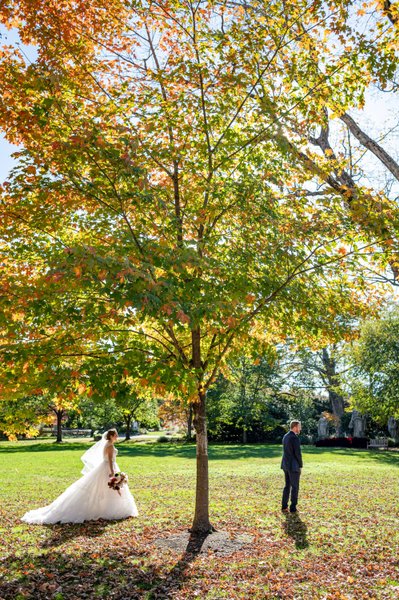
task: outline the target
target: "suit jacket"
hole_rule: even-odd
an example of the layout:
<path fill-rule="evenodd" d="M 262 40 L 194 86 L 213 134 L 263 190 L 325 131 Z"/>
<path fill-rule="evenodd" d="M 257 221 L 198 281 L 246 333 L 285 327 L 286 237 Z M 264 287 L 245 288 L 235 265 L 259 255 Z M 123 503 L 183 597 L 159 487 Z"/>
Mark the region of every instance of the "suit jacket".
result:
<path fill-rule="evenodd" d="M 299 472 L 303 465 L 302 458 L 300 443 L 299 437 L 292 431 L 289 431 L 283 438 L 283 455 L 281 464 L 281 468 L 286 471 Z"/>

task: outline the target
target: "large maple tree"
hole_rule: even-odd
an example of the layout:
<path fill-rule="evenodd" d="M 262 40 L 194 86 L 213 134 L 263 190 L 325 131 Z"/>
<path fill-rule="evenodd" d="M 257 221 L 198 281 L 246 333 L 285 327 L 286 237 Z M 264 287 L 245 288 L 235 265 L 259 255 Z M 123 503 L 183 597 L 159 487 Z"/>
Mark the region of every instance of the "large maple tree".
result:
<path fill-rule="evenodd" d="M 378 297 L 367 281 L 368 261 L 391 260 L 385 221 L 395 218 L 394 206 L 378 204 L 378 228 L 365 227 L 363 201 L 372 212 L 374 199 L 359 188 L 355 210 L 344 203 L 345 192 L 328 179 L 331 156 L 314 153 L 308 146 L 308 129 L 323 125 L 326 96 L 334 95 L 342 110 L 359 101 L 374 70 L 383 68 L 370 60 L 374 44 L 382 44 L 384 31 L 355 48 L 344 48 L 344 35 L 362 41 L 357 28 L 350 29 L 351 4 L 347 2 L 242 3 L 228 2 L 61 2 L 9 0 L 1 4 L 0 13 L 7 25 L 18 29 L 22 43 L 36 47 L 32 63 L 20 48 L 3 46 L 0 65 L 1 89 L 0 125 L 9 140 L 21 146 L 18 165 L 2 188 L 1 210 L 3 396 L 49 391 L 56 383 L 52 374 L 66 361 L 74 366 L 70 378 L 77 391 L 105 397 L 114 384 L 138 382 L 160 394 L 167 391 L 188 397 L 193 407 L 197 449 L 197 485 L 193 531 L 209 531 L 208 468 L 206 421 L 206 393 L 229 354 L 253 348 L 257 355 L 268 345 L 288 336 L 318 345 L 349 334 L 349 322 L 368 310 Z M 303 192 L 304 182 L 329 181 L 328 193 L 313 196 Z M 94 365 L 115 362 L 120 377 L 101 380 Z M 325 69 L 315 68 L 315 56 L 325 56 Z"/>

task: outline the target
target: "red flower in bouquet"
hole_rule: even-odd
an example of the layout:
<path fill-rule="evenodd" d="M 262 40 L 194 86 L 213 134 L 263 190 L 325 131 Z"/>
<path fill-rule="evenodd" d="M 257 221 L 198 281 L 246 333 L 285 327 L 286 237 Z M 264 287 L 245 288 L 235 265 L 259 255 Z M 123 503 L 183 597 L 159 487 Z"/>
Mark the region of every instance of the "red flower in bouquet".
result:
<path fill-rule="evenodd" d="M 120 472 L 118 472 L 113 475 L 108 482 L 108 487 L 117 491 L 119 495 L 121 495 L 120 490 L 128 481 L 128 477 L 126 473 Z"/>

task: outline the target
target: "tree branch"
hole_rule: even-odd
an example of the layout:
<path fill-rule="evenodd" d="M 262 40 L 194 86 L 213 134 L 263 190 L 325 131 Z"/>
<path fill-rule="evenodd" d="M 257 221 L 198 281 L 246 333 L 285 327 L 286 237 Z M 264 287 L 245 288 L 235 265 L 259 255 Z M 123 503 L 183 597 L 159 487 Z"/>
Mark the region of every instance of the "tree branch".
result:
<path fill-rule="evenodd" d="M 340 118 L 347 126 L 350 131 L 362 145 L 375 155 L 379 159 L 399 182 L 399 164 L 376 142 L 365 133 L 354 120 L 351 116 L 346 113 L 344 113 Z"/>

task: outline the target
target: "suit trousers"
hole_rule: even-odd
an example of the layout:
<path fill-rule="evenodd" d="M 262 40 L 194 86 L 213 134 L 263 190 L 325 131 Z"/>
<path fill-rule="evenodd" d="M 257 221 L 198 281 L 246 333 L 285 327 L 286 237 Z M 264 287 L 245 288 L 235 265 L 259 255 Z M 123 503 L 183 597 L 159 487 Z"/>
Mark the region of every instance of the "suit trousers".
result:
<path fill-rule="evenodd" d="M 300 471 L 288 471 L 284 470 L 285 478 L 285 486 L 283 491 L 282 502 L 282 509 L 287 509 L 290 496 L 291 498 L 290 511 L 295 511 L 297 506 L 299 490 Z"/>

